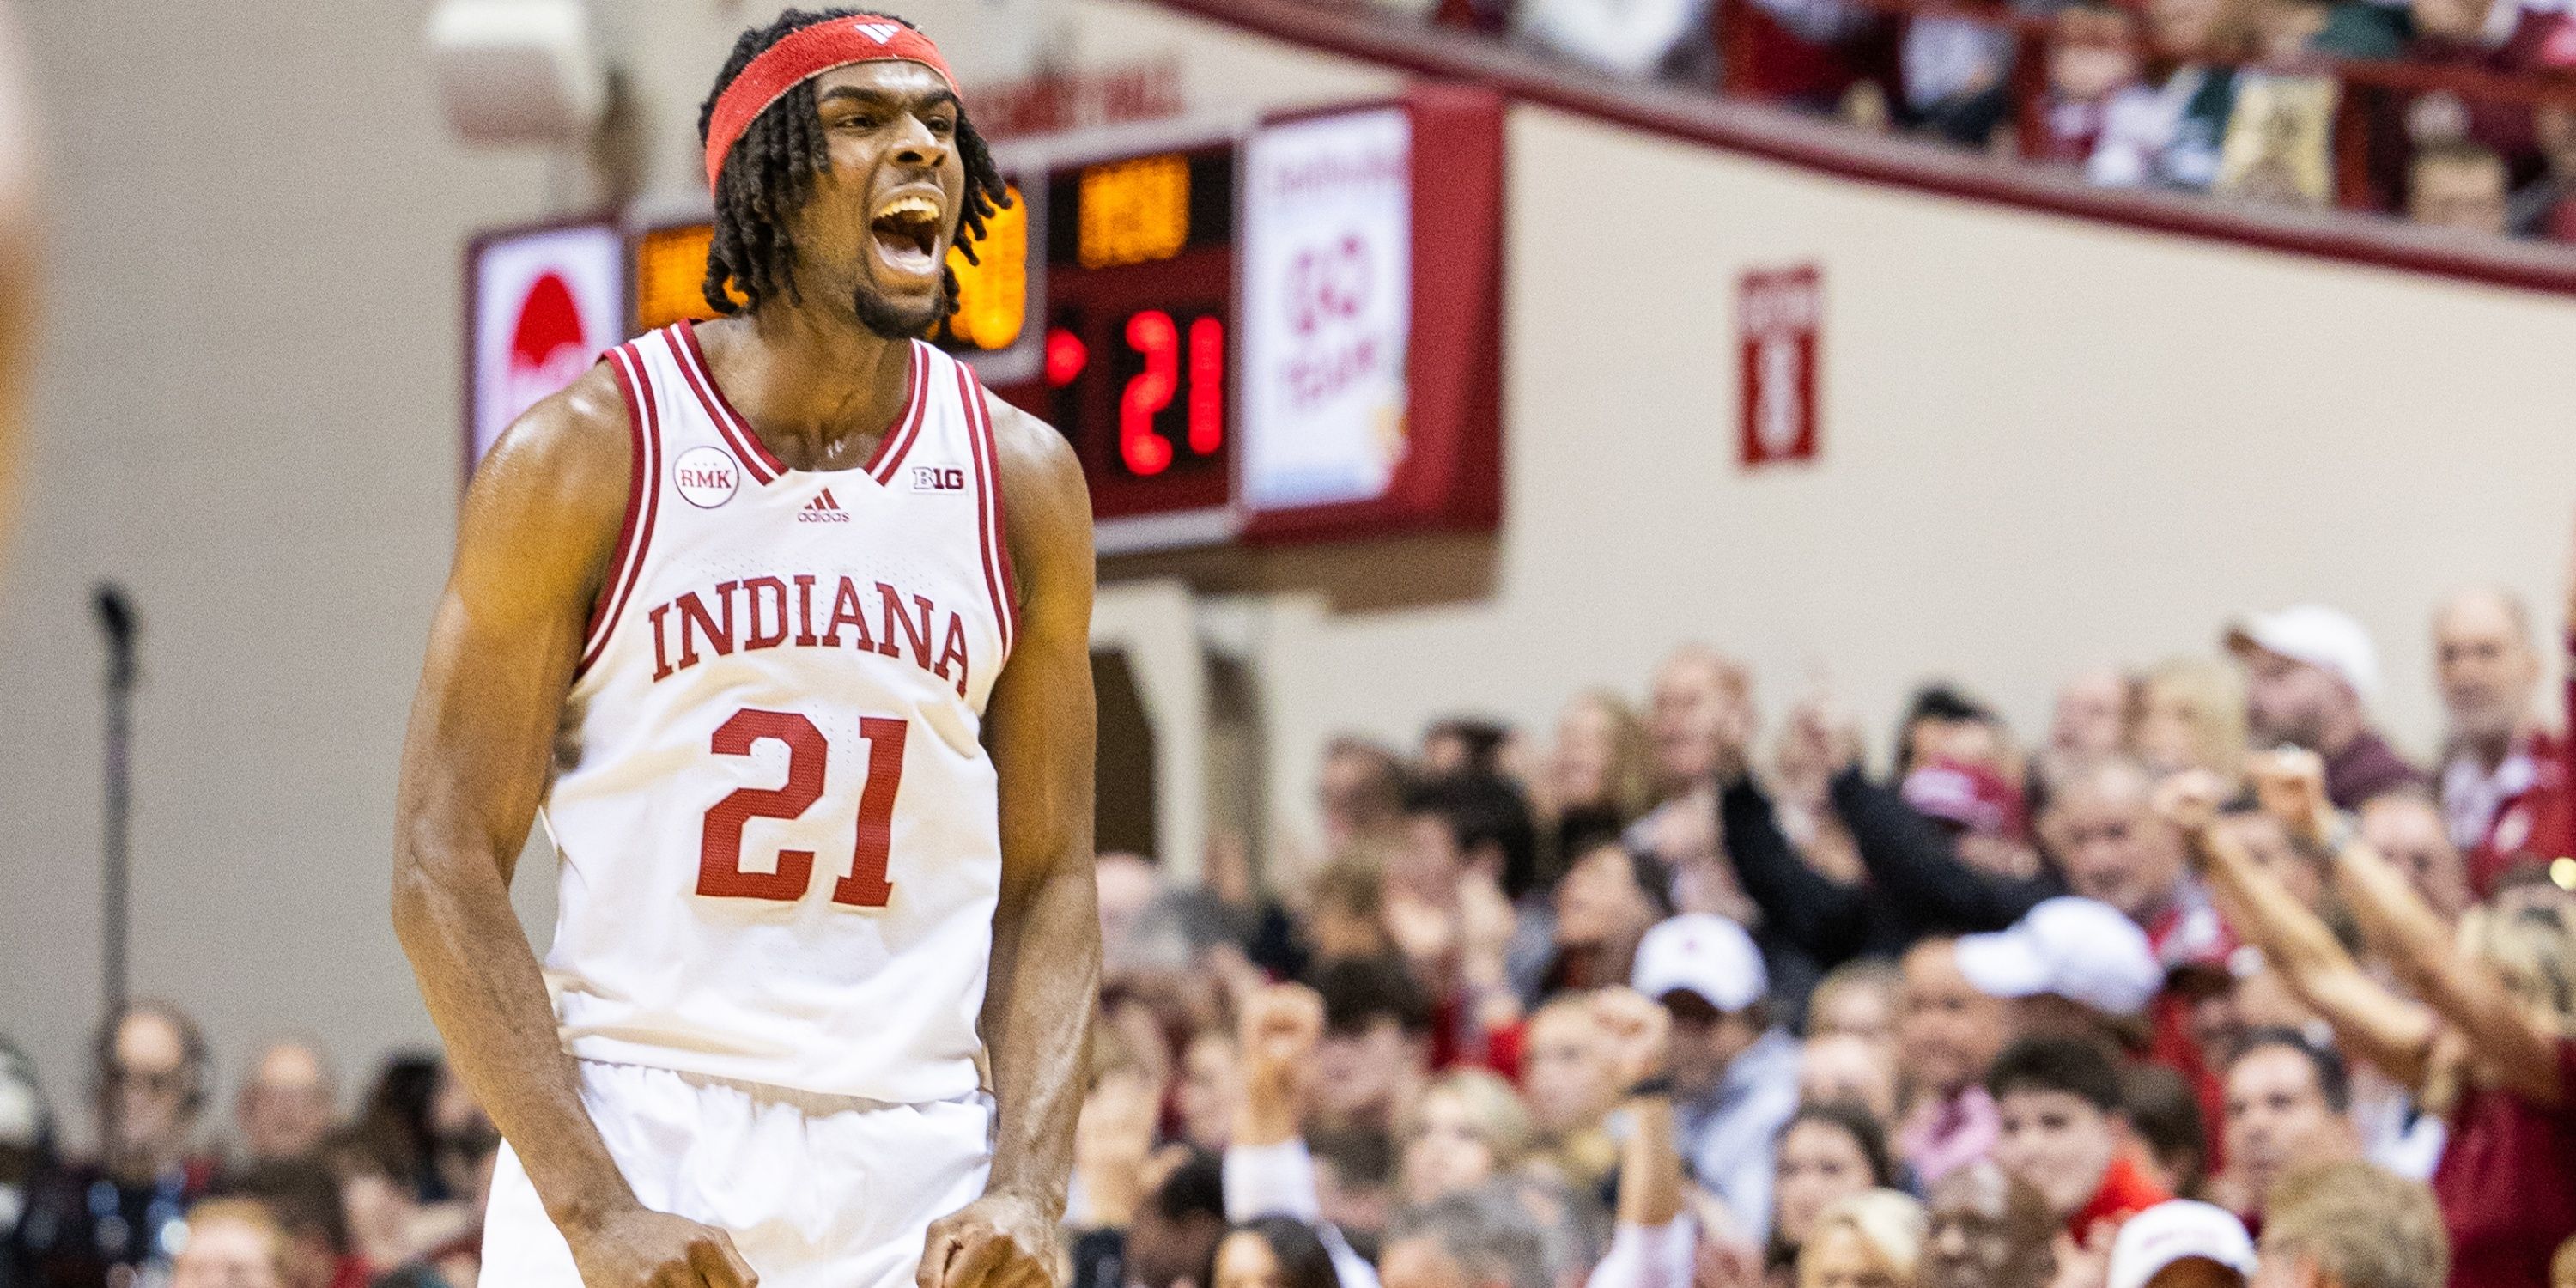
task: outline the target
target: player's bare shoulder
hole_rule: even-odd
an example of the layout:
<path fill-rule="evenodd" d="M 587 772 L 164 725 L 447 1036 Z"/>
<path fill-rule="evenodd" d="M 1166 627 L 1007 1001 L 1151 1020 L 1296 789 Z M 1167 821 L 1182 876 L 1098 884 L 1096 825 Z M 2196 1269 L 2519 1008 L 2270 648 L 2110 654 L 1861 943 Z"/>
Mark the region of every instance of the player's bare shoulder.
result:
<path fill-rule="evenodd" d="M 477 563 L 501 562 L 523 575 L 555 573 L 544 580 L 570 592 L 586 583 L 593 588 L 614 556 L 628 505 L 634 452 L 629 408 L 608 363 L 603 362 L 561 391 L 535 404 L 505 431 L 477 467 L 466 497 L 460 528 L 458 559 L 460 573 Z"/>
<path fill-rule="evenodd" d="M 585 511 L 604 507 L 614 519 L 622 514 L 629 485 L 631 447 L 628 409 L 608 363 L 601 363 L 560 391 L 538 402 L 507 428 L 477 468 L 469 495 L 469 511 L 480 501 L 504 503 L 538 502 Z"/>
<path fill-rule="evenodd" d="M 1077 457 L 1065 437 L 1046 422 L 999 399 L 991 399 L 993 426 L 1013 559 L 1022 572 L 1021 598 L 1028 599 L 1029 583 L 1046 570 L 1032 565 L 1077 561 L 1088 575 L 1092 557 L 1092 525 L 1087 486 Z"/>

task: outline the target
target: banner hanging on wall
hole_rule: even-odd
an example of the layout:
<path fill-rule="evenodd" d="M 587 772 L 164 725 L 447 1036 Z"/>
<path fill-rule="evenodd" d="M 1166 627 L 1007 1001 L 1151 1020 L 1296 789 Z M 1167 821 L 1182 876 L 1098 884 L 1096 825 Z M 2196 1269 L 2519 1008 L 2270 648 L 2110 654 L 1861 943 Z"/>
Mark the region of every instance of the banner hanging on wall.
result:
<path fill-rule="evenodd" d="M 476 239 L 469 249 L 466 469 L 468 475 L 506 427 L 535 403 L 571 384 L 625 336 L 625 238 L 618 226 L 602 222 L 501 231 Z"/>
<path fill-rule="evenodd" d="M 1774 271 L 1748 271 L 1740 280 L 1738 298 L 1739 425 L 1740 459 L 1744 467 L 1817 458 L 1820 436 L 1818 407 L 1821 304 L 1821 270 L 1812 263 Z"/>
<path fill-rule="evenodd" d="M 1407 448 L 1407 344 L 1412 296 L 1412 126 L 1406 110 L 1391 108 L 1286 122 L 1259 130 L 1245 147 L 1242 259 L 1242 500 L 1255 510 L 1372 500 L 1382 495 Z"/>

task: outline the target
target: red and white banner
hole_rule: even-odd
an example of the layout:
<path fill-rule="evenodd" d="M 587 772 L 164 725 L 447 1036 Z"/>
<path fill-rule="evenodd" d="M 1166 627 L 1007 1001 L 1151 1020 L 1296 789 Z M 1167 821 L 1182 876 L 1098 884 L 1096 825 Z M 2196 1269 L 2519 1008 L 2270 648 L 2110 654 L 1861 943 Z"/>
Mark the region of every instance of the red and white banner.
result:
<path fill-rule="evenodd" d="M 1740 280 L 1738 293 L 1740 461 L 1747 468 L 1778 462 L 1814 460 L 1819 448 L 1820 269 L 1812 263 L 1783 270 L 1746 272 Z"/>
<path fill-rule="evenodd" d="M 1381 496 L 1406 449 L 1407 351 L 1412 295 L 1412 129 L 1404 109 L 1388 108 L 1296 120 L 1262 128 L 1244 149 L 1241 311 L 1242 497 L 1252 510 L 1367 501 Z"/>
<path fill-rule="evenodd" d="M 625 240 L 614 224 L 597 223 L 500 232 L 476 239 L 469 252 L 469 311 L 466 467 L 468 474 L 507 426 L 535 403 L 569 385 L 625 337 Z"/>

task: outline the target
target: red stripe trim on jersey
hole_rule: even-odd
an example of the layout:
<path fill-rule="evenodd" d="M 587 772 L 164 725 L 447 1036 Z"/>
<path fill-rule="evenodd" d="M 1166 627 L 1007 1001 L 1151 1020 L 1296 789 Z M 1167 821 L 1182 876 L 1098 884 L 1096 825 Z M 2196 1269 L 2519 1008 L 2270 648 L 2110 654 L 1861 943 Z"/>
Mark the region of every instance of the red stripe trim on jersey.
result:
<path fill-rule="evenodd" d="M 730 403 L 714 380 L 691 321 L 685 319 L 670 329 L 678 335 L 671 346 L 685 377 L 748 472 L 758 483 L 767 484 L 787 468 L 775 458 Z"/>
<path fill-rule="evenodd" d="M 651 397 L 651 382 L 632 343 L 611 351 L 611 370 L 627 406 L 630 435 L 630 483 L 624 522 L 618 540 L 616 559 L 594 605 L 589 640 L 574 674 L 586 672 L 602 653 L 638 581 L 658 511 L 659 472 L 659 439 L 658 410 Z"/>
<path fill-rule="evenodd" d="M 991 464 L 994 513 L 993 526 L 1003 597 L 1006 645 L 1015 640 L 1017 620 L 1016 573 L 1008 539 L 1007 506 L 998 449 L 998 434 L 990 411 L 988 391 L 977 381 L 974 390 L 984 429 L 984 442 L 987 458 Z"/>
<path fill-rule="evenodd" d="M 765 484 L 774 479 L 781 468 L 750 431 L 714 382 L 690 322 L 683 321 L 663 334 L 675 364 L 698 399 L 721 438 L 755 483 Z"/>
<path fill-rule="evenodd" d="M 880 484 L 889 484 L 896 470 L 918 436 L 925 414 L 929 376 L 927 370 L 931 352 L 927 346 L 915 340 L 909 352 L 909 374 L 905 408 L 893 422 L 895 426 L 879 443 L 876 455 L 865 468 Z"/>
<path fill-rule="evenodd" d="M 961 409 L 965 415 L 970 455 L 975 468 L 980 561 L 993 605 L 1006 663 L 1014 633 L 1010 609 L 1002 591 L 995 557 L 996 545 L 993 516 L 997 507 L 991 499 L 993 468 L 982 418 L 984 411 L 976 394 L 976 380 L 962 363 L 957 366 Z"/>
<path fill-rule="evenodd" d="M 963 363 L 957 364 L 962 406 L 968 419 L 970 449 L 976 466 L 979 534 L 984 574 L 997 616 L 1002 644 L 1003 659 L 1006 663 L 1016 636 L 1016 607 L 1009 590 L 1012 579 L 1002 505 L 997 449 L 982 386 Z"/>

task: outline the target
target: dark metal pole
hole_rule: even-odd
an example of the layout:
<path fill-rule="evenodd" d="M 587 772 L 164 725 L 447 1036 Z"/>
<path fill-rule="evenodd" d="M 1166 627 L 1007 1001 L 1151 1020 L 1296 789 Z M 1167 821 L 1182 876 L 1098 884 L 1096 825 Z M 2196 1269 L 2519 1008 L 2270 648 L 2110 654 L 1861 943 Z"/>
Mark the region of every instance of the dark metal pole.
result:
<path fill-rule="evenodd" d="M 102 886 L 102 1024 L 112 1023 L 125 1010 L 129 993 L 129 854 L 131 698 L 137 675 L 136 650 L 138 624 L 130 599 L 118 584 L 103 581 L 94 589 L 93 608 L 107 645 Z M 121 1091 L 111 1085 L 102 1097 L 102 1164 L 113 1169 L 121 1140 Z M 112 1034 L 109 1061 L 114 1061 Z"/>

